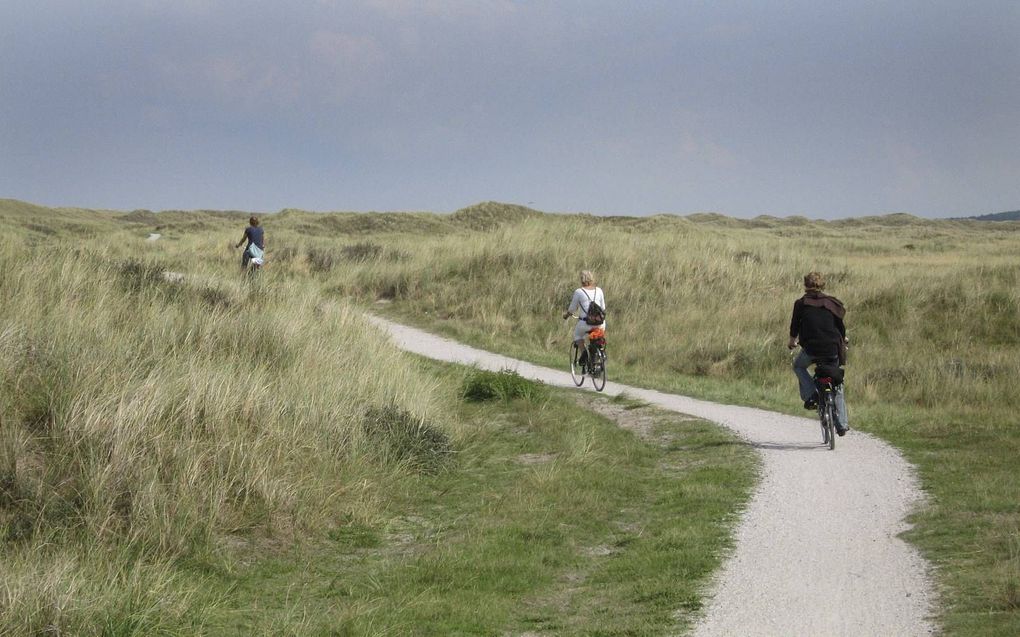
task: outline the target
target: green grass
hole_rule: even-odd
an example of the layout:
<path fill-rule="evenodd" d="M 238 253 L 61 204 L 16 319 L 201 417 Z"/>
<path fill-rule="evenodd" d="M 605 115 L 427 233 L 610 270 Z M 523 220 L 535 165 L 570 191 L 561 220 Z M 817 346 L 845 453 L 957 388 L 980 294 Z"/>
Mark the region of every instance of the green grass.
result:
<path fill-rule="evenodd" d="M 1020 474 L 1015 469 L 1020 442 L 1014 411 L 1020 400 L 1020 385 L 1011 381 L 1020 374 L 1020 271 L 1014 259 L 1020 247 L 1020 224 L 922 220 L 903 215 L 835 222 L 762 218 L 746 221 L 710 216 L 635 219 L 552 216 L 526 219 L 490 232 L 415 238 L 380 234 L 370 240 L 404 258 L 347 265 L 322 278 L 328 291 L 362 298 L 386 314 L 475 345 L 545 365 L 563 367 L 570 329 L 558 319 L 582 268 L 594 270 L 607 292 L 609 348 L 614 380 L 712 399 L 797 413 L 796 387 L 785 345 L 790 310 L 805 272 L 819 269 L 829 276 L 831 291 L 846 302 L 852 347 L 848 378 L 852 425 L 890 440 L 917 465 L 931 504 L 913 518 L 917 528 L 908 535 L 936 566 L 944 606 L 939 618 L 948 635 L 1012 635 L 1020 632 L 1017 545 L 1020 540 Z"/>
<path fill-rule="evenodd" d="M 244 217 L 236 213 L 103 213 L 45 209 L 0 200 L 0 215 L 10 228 L 0 247 L 0 494 L 0 572 L 0 634 L 145 635 L 240 634 L 498 634 L 543 628 L 561 634 L 661 634 L 685 625 L 722 557 L 736 513 L 753 486 L 753 453 L 709 424 L 662 416 L 633 404 L 619 411 L 658 420 L 643 438 L 579 407 L 565 395 L 510 374 L 437 366 L 399 352 L 362 318 L 360 307 L 322 293 L 323 277 L 354 264 L 404 260 L 406 253 L 364 238 L 364 233 L 472 223 L 472 211 L 450 218 L 380 215 L 366 222 L 350 214 L 340 225 L 360 238 L 336 247 L 336 261 L 311 259 L 313 251 L 332 248 L 320 239 L 302 244 L 300 228 L 269 235 L 275 265 L 253 279 L 239 277 L 232 244 Z M 323 222 L 308 213 L 287 212 L 274 219 L 298 225 Z M 476 224 L 487 229 L 502 222 L 483 211 Z M 144 240 L 152 229 L 165 234 L 158 243 Z"/>
<path fill-rule="evenodd" d="M 227 280 L 166 281 L 159 262 L 122 260 L 99 250 L 20 246 L 0 243 L 0 388 L 0 535 L 3 539 L 5 584 L 0 613 L 0 632 L 15 634 L 66 630 L 79 634 L 98 634 L 104 625 L 117 634 L 190 633 L 189 626 L 208 609 L 192 591 L 199 583 L 179 573 L 181 562 L 234 560 L 223 547 L 252 540 L 280 542 L 325 533 L 339 506 L 359 519 L 374 516 L 377 494 L 349 486 L 366 475 L 381 479 L 431 465 L 457 433 L 456 423 L 444 422 L 443 408 L 397 352 L 349 306 L 324 304 L 313 288 L 269 277 L 250 284 Z"/>
<path fill-rule="evenodd" d="M 935 565 L 943 605 L 938 620 L 950 635 L 1020 635 L 1020 477 L 1015 469 L 1020 443 L 1014 410 L 1020 402 L 1020 355 L 1020 223 L 922 220 L 905 214 L 822 223 L 798 217 L 737 220 L 715 215 L 637 218 L 547 214 L 488 202 L 450 215 L 282 212 L 265 218 L 270 260 L 261 282 L 273 302 L 257 309 L 253 328 L 268 344 L 251 354 L 262 362 L 250 386 L 263 387 L 268 373 L 286 369 L 296 387 L 310 379 L 323 397 L 333 389 L 319 341 L 307 336 L 330 328 L 329 342 L 356 343 L 361 328 L 352 323 L 331 327 L 333 315 L 350 315 L 349 298 L 383 313 L 504 354 L 561 368 L 565 363 L 570 327 L 558 319 L 582 268 L 594 270 L 607 293 L 612 380 L 795 413 L 800 412 L 785 342 L 789 312 L 805 272 L 819 269 L 828 275 L 832 292 L 847 302 L 851 341 L 848 398 L 853 426 L 889 439 L 916 465 L 930 504 L 914 516 L 915 528 L 907 535 Z M 227 212 L 114 213 L 47 209 L 0 200 L 7 236 L 39 256 L 23 268 L 24 252 L 12 253 L 0 280 L 23 313 L 12 333 L 36 334 L 40 353 L 22 379 L 28 398 L 2 416 L 35 428 L 72 403 L 53 388 L 84 374 L 85 362 L 107 357 L 91 329 L 62 327 L 54 317 L 118 326 L 142 316 L 144 338 L 123 327 L 114 331 L 118 364 L 110 368 L 110 385 L 144 388 L 123 348 L 202 354 L 167 374 L 178 381 L 178 400 L 186 400 L 180 378 L 228 376 L 244 361 L 224 353 L 245 343 L 243 326 L 202 325 L 209 316 L 235 317 L 249 309 L 248 288 L 233 279 L 238 253 L 228 247 L 239 238 L 246 216 Z M 363 459 L 338 474 L 343 484 L 367 484 L 341 496 L 383 543 L 379 520 L 394 484 L 373 467 L 382 462 L 399 474 L 402 454 L 363 447 L 366 408 L 390 405 L 401 392 L 420 389 L 395 403 L 449 433 L 455 450 L 468 434 L 458 418 L 444 411 L 459 402 L 460 382 L 437 381 L 416 372 L 393 376 L 389 370 L 415 370 L 402 356 L 364 354 L 357 390 L 365 394 L 342 420 L 324 446 Z M 79 290 L 77 260 L 45 275 L 39 268 L 56 258 L 46 249 L 71 233 L 80 241 L 59 248 L 87 262 L 98 253 L 113 292 L 98 314 L 79 313 L 74 304 L 102 295 Z M 153 280 L 131 289 L 148 268 L 192 274 L 186 292 Z M 324 397 L 304 411 L 299 423 L 329 421 Z M 266 520 L 265 508 L 250 499 L 243 519 Z M 7 448 L 24 449 L 28 439 L 19 435 Z M 294 425 L 294 415 L 279 409 L 280 422 Z M 150 231 L 164 233 L 160 242 L 144 242 Z M 46 291 L 64 285 L 64 301 Z M 308 370 L 298 368 L 306 358 L 317 362 Z M 176 349 L 166 345 L 166 335 L 180 341 Z M 35 510 L 16 519 L 38 519 Z M 440 470 L 426 480 L 444 480 Z M 282 346 L 271 337 L 286 333 Z M 123 306 L 119 293 L 134 300 Z"/>
<path fill-rule="evenodd" d="M 255 564 L 240 575 L 223 576 L 221 584 L 233 590 L 232 604 L 223 609 L 214 630 L 247 634 L 265 626 L 290 626 L 294 634 L 406 634 L 411 635 L 510 634 L 534 631 L 565 635 L 657 635 L 683 627 L 699 607 L 708 576 L 719 566 L 737 504 L 747 496 L 753 483 L 752 452 L 709 424 L 638 407 L 654 423 L 652 435 L 644 439 L 578 407 L 568 393 L 557 391 L 539 403 L 526 399 L 463 402 L 456 412 L 474 431 L 457 453 L 457 465 L 435 475 L 413 477 L 391 484 L 383 513 L 373 525 L 340 526 L 327 542 L 299 547 L 287 555 Z M 464 372 L 444 367 L 441 375 L 452 381 Z"/>
<path fill-rule="evenodd" d="M 492 372 L 484 370 L 473 370 L 471 374 L 465 378 L 461 388 L 461 395 L 466 400 L 476 402 L 496 399 L 509 400 L 520 398 L 533 402 L 540 402 L 548 396 L 548 389 L 540 383 L 523 378 L 513 370 L 502 370 L 498 372 Z"/>

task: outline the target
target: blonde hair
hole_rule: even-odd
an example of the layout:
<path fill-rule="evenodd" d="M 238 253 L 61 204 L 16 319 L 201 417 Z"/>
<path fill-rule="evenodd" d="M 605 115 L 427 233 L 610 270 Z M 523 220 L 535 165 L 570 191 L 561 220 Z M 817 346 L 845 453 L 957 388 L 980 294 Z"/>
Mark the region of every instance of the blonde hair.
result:
<path fill-rule="evenodd" d="M 820 291 L 824 289 L 826 284 L 824 276 L 822 273 L 813 271 L 804 276 L 804 286 L 806 290 L 816 290 Z"/>
<path fill-rule="evenodd" d="M 594 275 L 591 271 L 587 270 L 582 270 L 580 274 L 580 278 L 582 286 L 594 285 L 596 282 Z"/>
<path fill-rule="evenodd" d="M 255 216 L 251 216 L 249 220 L 250 225 L 256 227 L 260 225 L 260 220 Z"/>

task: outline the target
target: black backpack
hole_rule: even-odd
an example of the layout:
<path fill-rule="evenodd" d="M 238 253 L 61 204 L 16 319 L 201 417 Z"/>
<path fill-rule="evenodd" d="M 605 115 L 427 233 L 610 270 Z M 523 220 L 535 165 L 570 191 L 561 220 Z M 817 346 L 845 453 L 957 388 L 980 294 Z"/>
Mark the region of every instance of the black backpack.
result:
<path fill-rule="evenodd" d="M 592 297 L 589 298 L 589 305 L 586 314 L 585 320 L 586 324 L 595 326 L 600 325 L 605 321 L 605 311 L 595 300 L 595 293 L 593 293 Z M 582 290 L 587 298 L 587 294 L 582 287 Z"/>

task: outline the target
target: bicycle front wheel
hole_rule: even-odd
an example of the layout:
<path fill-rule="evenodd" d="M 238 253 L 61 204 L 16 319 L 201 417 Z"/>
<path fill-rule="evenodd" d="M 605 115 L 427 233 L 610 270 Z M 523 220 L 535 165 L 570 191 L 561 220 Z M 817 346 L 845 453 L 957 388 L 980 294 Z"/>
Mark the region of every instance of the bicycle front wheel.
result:
<path fill-rule="evenodd" d="M 604 388 L 606 383 L 606 358 L 604 352 L 598 349 L 595 349 L 592 357 L 594 361 L 591 372 L 592 381 L 596 390 L 601 392 Z"/>
<path fill-rule="evenodd" d="M 580 388 L 584 381 L 584 374 L 578 361 L 579 349 L 576 343 L 571 343 L 570 350 L 570 370 L 573 383 Z"/>

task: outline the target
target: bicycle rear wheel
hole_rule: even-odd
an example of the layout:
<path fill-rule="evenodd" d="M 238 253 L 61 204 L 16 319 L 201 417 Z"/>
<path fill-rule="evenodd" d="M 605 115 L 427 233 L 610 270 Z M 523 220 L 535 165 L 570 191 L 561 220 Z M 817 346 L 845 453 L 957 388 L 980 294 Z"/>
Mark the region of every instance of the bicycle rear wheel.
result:
<path fill-rule="evenodd" d="M 577 344 L 572 342 L 570 348 L 570 369 L 572 380 L 576 386 L 580 387 L 584 381 L 584 374 L 578 361 L 579 351 Z"/>
<path fill-rule="evenodd" d="M 593 360 L 591 375 L 593 384 L 596 390 L 601 392 L 604 388 L 606 383 L 606 358 L 604 352 L 597 348 L 594 348 L 589 358 Z"/>
<path fill-rule="evenodd" d="M 827 397 L 825 404 L 825 422 L 827 441 L 830 450 L 834 450 L 836 435 L 834 429 L 835 418 L 834 407 L 831 397 Z"/>

